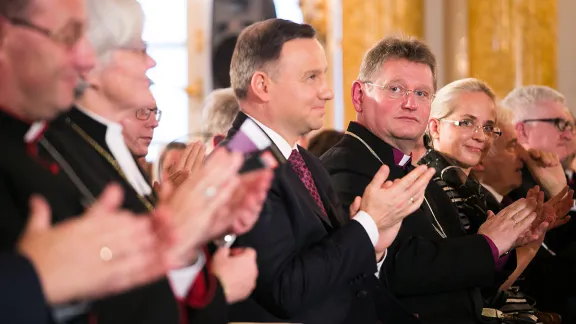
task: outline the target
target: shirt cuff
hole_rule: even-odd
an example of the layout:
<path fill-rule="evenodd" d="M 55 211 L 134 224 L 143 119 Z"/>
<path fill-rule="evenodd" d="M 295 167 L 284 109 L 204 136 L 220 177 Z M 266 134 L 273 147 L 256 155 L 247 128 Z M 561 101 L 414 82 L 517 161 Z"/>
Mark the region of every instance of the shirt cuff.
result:
<path fill-rule="evenodd" d="M 363 211 L 359 211 L 352 219 L 360 223 L 366 231 L 368 235 L 369 236 L 373 246 L 376 246 L 377 243 L 379 238 L 379 233 L 377 225 L 369 214 Z"/>
<path fill-rule="evenodd" d="M 501 257 L 499 255 L 499 251 L 495 244 L 493 242 L 488 236 L 481 234 L 486 240 L 488 243 L 491 249 L 493 257 L 494 258 L 496 271 L 502 271 L 504 267 L 508 260 L 509 255 L 507 254 Z"/>
<path fill-rule="evenodd" d="M 197 261 L 193 265 L 180 269 L 170 270 L 167 275 L 169 281 L 173 291 L 177 298 L 182 299 L 188 295 L 190 288 L 198 275 L 203 268 L 206 261 L 204 253 L 200 251 Z"/>
<path fill-rule="evenodd" d="M 387 256 L 387 250 L 386 250 L 384 255 L 381 261 L 377 262 L 377 272 L 375 274 L 376 277 L 379 278 L 380 272 L 380 270 Z"/>

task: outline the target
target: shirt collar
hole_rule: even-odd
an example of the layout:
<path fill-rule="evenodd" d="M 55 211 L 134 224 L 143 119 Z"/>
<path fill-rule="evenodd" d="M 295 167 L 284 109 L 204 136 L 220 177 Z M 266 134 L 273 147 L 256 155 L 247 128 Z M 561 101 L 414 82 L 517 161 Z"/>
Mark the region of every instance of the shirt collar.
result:
<path fill-rule="evenodd" d="M 504 198 L 503 195 L 499 194 L 495 189 L 488 185 L 484 183 L 481 183 L 481 185 L 485 187 L 494 197 L 500 204 Z"/>
<path fill-rule="evenodd" d="M 106 118 L 95 113 L 81 106 L 77 105 L 76 106 L 77 108 L 85 114 L 91 118 L 106 126 L 110 129 L 115 130 L 122 130 L 122 125 L 116 122 L 111 121 Z"/>
<path fill-rule="evenodd" d="M 297 145 L 292 146 L 280 135 L 276 132 L 270 128 L 263 124 L 253 117 L 245 113 L 248 117 L 254 121 L 258 126 L 262 128 L 267 135 L 278 148 L 284 157 L 288 160 L 291 154 L 294 149 L 298 150 Z"/>
<path fill-rule="evenodd" d="M 404 154 L 403 152 L 394 147 L 393 148 L 394 161 L 397 166 L 404 167 L 409 164 L 409 163 L 411 160 L 411 154 L 409 155 Z"/>

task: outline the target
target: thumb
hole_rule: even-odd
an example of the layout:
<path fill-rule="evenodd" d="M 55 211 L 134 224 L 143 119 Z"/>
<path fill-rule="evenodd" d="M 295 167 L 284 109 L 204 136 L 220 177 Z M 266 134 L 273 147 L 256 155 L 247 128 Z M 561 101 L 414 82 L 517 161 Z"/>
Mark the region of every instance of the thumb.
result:
<path fill-rule="evenodd" d="M 45 199 L 39 196 L 32 196 L 30 200 L 30 215 L 28 221 L 25 232 L 35 232 L 46 229 L 50 227 L 51 219 L 51 211 L 49 206 Z"/>
<path fill-rule="evenodd" d="M 154 181 L 153 184 L 153 190 L 157 193 L 158 193 L 162 190 L 161 189 L 160 185 L 158 181 Z"/>
<path fill-rule="evenodd" d="M 351 217 L 357 213 L 359 213 L 358 212 L 360 208 L 362 199 L 358 196 L 356 196 L 351 206 L 350 207 L 350 215 Z"/>
<path fill-rule="evenodd" d="M 174 187 L 171 181 L 163 181 L 162 185 L 158 187 L 160 188 L 157 192 L 159 196 L 159 201 L 163 202 L 169 200 L 170 196 L 172 196 L 174 192 Z"/>
<path fill-rule="evenodd" d="M 383 186 L 389 175 L 389 167 L 386 165 L 382 165 L 378 171 L 375 175 L 371 183 L 371 185 L 377 187 L 375 188 L 380 188 Z"/>
<path fill-rule="evenodd" d="M 94 215 L 94 216 L 103 214 L 107 215 L 116 210 L 119 209 L 123 201 L 123 190 L 119 185 L 115 184 L 109 184 L 104 190 L 101 194 L 96 202 L 92 205 L 88 211 L 88 215 Z"/>
<path fill-rule="evenodd" d="M 489 210 L 487 214 L 488 217 L 487 218 L 489 219 L 493 217 L 495 217 L 495 215 L 493 211 Z"/>

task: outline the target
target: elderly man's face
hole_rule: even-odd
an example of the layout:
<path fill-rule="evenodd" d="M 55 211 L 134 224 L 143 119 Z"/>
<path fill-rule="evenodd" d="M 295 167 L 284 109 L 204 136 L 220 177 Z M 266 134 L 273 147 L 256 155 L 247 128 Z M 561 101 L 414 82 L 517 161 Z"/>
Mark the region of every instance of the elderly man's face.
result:
<path fill-rule="evenodd" d="M 113 50 L 109 60 L 101 63 L 103 67 L 100 73 L 97 74 L 92 82 L 97 85 L 106 96 L 119 107 L 135 108 L 148 107 L 153 107 L 155 104 L 154 98 L 150 90 L 150 80 L 147 75 L 147 71 L 155 66 L 156 62 L 148 55 L 145 43 L 141 40 L 137 40 L 125 48 Z"/>
<path fill-rule="evenodd" d="M 483 182 L 499 191 L 500 194 L 505 195 L 514 189 L 519 187 L 522 182 L 522 176 L 521 171 L 523 164 L 519 156 L 516 152 L 516 148 L 518 144 L 515 128 L 510 124 L 505 124 L 502 128 L 502 135 L 494 140 L 490 154 L 486 155 L 482 162 L 484 167 L 483 178 Z"/>
<path fill-rule="evenodd" d="M 572 145 L 571 143 L 573 135 L 569 129 L 561 131 L 557 128 L 553 122 L 537 121 L 533 122 L 527 122 L 523 123 L 523 132 L 519 136 L 519 140 L 521 144 L 528 148 L 541 150 L 556 153 L 561 160 L 565 159 L 572 151 Z M 552 119 L 559 118 L 568 121 L 572 119 L 567 107 L 560 103 L 549 101 L 543 101 L 538 103 L 537 112 L 528 119 Z"/>
<path fill-rule="evenodd" d="M 0 59 L 6 79 L 11 85 L 5 86 L 12 90 L 13 99 L 23 117 L 32 120 L 42 120 L 54 118 L 57 114 L 71 107 L 74 97 L 74 89 L 79 78 L 84 75 L 94 66 L 95 60 L 93 49 L 84 36 L 86 14 L 83 0 L 31 0 L 29 14 L 21 17 L 6 17 L 0 21 Z"/>
<path fill-rule="evenodd" d="M 157 109 L 148 109 L 150 113 L 148 119 L 143 119 L 143 113 L 136 113 L 136 111 L 125 118 L 120 122 L 123 126 L 123 133 L 126 144 L 132 153 L 138 157 L 145 157 L 148 153 L 149 146 L 153 138 L 154 130 L 159 124 L 157 117 Z M 148 108 L 143 108 L 139 110 L 147 109 Z"/>

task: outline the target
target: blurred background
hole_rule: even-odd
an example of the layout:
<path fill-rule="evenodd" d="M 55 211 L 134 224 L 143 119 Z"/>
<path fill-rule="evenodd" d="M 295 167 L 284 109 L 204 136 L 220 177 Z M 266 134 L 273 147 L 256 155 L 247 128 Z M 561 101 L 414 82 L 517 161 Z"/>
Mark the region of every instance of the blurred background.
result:
<path fill-rule="evenodd" d="M 147 160 L 155 161 L 160 151 L 168 142 L 193 138 L 200 130 L 200 117 L 205 98 L 212 90 L 229 86 L 228 69 L 236 38 L 244 27 L 256 21 L 274 17 L 312 24 L 318 31 L 320 41 L 324 44 L 330 65 L 330 76 L 336 99 L 329 103 L 325 119 L 325 128 L 342 130 L 355 115 L 350 99 L 350 86 L 355 79 L 364 53 L 381 38 L 391 34 L 412 36 L 425 40 L 436 54 L 439 67 L 439 87 L 454 80 L 466 77 L 479 78 L 489 83 L 500 97 L 518 85 L 539 84 L 554 87 L 565 95 L 569 106 L 576 101 L 576 51 L 575 33 L 576 1 L 572 0 L 167 0 L 139 0 L 146 15 L 144 38 L 148 44 L 150 54 L 158 63 L 148 74 L 154 83 L 152 90 L 163 113 L 161 122 L 155 133 Z"/>

